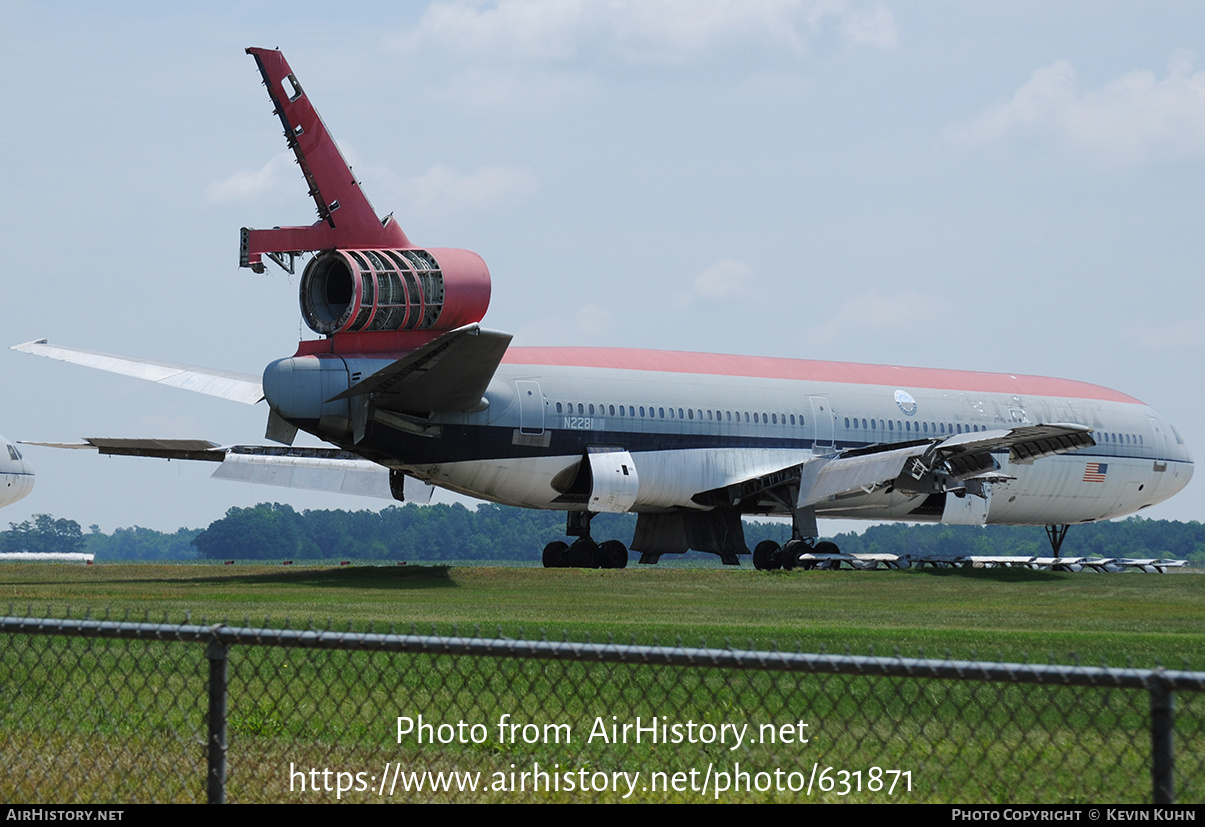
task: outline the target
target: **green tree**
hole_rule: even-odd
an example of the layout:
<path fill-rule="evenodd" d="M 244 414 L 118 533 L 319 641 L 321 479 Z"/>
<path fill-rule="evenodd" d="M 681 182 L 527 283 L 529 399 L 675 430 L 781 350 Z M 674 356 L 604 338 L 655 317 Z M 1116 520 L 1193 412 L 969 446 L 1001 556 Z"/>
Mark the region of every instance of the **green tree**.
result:
<path fill-rule="evenodd" d="M 0 547 L 5 551 L 24 551 L 38 553 L 79 553 L 83 551 L 84 539 L 80 526 L 76 521 L 65 519 L 56 519 L 50 514 L 35 514 L 32 523 L 27 520 L 19 524 L 9 522 L 10 530 L 0 535 Z"/>

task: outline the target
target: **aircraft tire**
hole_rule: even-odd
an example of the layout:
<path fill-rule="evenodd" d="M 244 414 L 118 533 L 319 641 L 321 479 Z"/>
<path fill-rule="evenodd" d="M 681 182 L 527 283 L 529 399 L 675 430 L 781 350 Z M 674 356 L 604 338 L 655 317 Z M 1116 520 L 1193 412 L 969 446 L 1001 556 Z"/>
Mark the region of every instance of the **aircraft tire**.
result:
<path fill-rule="evenodd" d="M 550 568 L 565 567 L 567 563 L 566 558 L 569 548 L 567 544 L 562 541 L 554 541 L 546 545 L 543 551 L 542 557 L 543 567 Z"/>
<path fill-rule="evenodd" d="M 753 552 L 753 560 L 755 569 L 765 571 L 778 569 L 779 565 L 777 559 L 780 548 L 779 544 L 772 540 L 764 540 L 756 545 Z"/>
<path fill-rule="evenodd" d="M 617 540 L 609 540 L 601 544 L 599 548 L 599 554 L 601 567 L 616 569 L 626 568 L 628 564 L 628 550 L 624 544 Z"/>
<path fill-rule="evenodd" d="M 840 552 L 839 547 L 834 543 L 830 541 L 821 541 L 816 543 L 813 549 L 814 553 L 821 554 L 839 554 Z"/>
<path fill-rule="evenodd" d="M 799 559 L 801 554 L 808 550 L 806 544 L 797 539 L 793 539 L 783 546 L 779 554 L 781 565 L 785 571 L 792 571 L 799 566 Z"/>
<path fill-rule="evenodd" d="M 599 546 L 591 539 L 585 537 L 577 539 L 568 549 L 568 567 L 587 568 L 599 568 Z"/>

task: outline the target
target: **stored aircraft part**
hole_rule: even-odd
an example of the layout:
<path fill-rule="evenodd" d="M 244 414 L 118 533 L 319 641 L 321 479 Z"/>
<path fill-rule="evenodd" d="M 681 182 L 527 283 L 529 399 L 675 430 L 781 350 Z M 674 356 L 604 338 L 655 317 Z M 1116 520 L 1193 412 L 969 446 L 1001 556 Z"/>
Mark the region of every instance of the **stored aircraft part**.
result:
<path fill-rule="evenodd" d="M 488 308 L 490 296 L 490 278 L 484 261 L 476 254 L 460 250 L 427 251 L 418 249 L 386 250 L 339 249 L 322 252 L 306 266 L 300 285 L 300 304 L 307 325 L 315 332 L 329 336 L 349 332 L 430 330 L 450 330 L 480 321 Z"/>
<path fill-rule="evenodd" d="M 83 349 L 48 345 L 46 338 L 13 346 L 10 349 L 154 382 L 246 404 L 255 404 L 264 398 L 260 378 L 251 375 L 156 360 L 120 356 Z"/>
<path fill-rule="evenodd" d="M 483 409 L 484 394 L 512 338 L 509 334 L 483 330 L 474 324 L 449 332 L 378 371 L 327 400 L 333 402 L 359 396 L 368 396 L 374 409 L 425 417 L 433 411 L 466 411 Z M 275 382 L 265 372 L 270 405 L 276 408 L 276 394 L 285 390 L 288 381 Z M 273 371 L 275 367 L 315 357 L 294 357 L 274 363 L 268 370 Z"/>
<path fill-rule="evenodd" d="M 92 564 L 94 560 L 94 554 L 86 553 L 56 552 L 0 552 L 0 562 L 56 562 Z"/>

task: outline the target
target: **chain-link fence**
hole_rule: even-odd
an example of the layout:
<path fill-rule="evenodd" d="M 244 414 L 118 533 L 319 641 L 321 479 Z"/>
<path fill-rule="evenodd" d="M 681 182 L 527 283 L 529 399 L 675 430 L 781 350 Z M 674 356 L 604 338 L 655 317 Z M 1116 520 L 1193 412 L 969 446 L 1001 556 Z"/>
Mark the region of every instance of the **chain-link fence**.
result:
<path fill-rule="evenodd" d="M 61 619 L 0 617 L 0 798 L 9 802 L 276 801 L 859 801 L 986 803 L 1205 802 L 1205 672 L 1192 672 L 523 640 Z"/>

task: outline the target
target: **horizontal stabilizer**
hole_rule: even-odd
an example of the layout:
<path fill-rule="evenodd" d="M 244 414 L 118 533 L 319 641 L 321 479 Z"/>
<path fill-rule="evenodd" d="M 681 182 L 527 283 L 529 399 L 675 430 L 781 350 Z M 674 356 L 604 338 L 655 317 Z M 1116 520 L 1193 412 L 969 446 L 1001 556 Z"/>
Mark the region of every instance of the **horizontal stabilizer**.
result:
<path fill-rule="evenodd" d="M 156 360 L 120 356 L 82 349 L 48 345 L 46 338 L 10 347 L 15 350 L 196 392 L 246 404 L 255 404 L 263 398 L 261 378 L 257 376 Z"/>
<path fill-rule="evenodd" d="M 467 411 L 480 408 L 486 390 L 512 338 L 510 334 L 484 330 L 475 324 L 453 330 L 382 369 L 328 401 L 368 395 L 374 408 L 397 413 L 426 416 L 433 411 Z"/>

